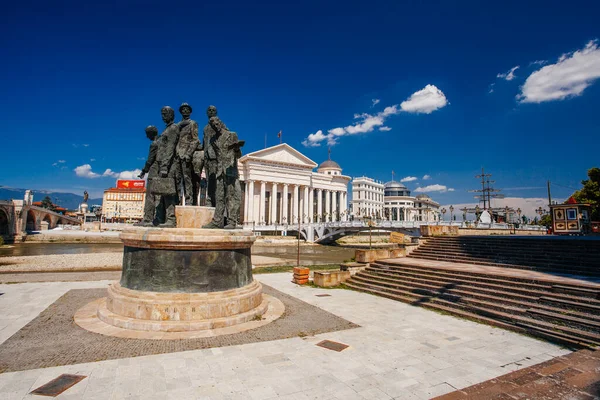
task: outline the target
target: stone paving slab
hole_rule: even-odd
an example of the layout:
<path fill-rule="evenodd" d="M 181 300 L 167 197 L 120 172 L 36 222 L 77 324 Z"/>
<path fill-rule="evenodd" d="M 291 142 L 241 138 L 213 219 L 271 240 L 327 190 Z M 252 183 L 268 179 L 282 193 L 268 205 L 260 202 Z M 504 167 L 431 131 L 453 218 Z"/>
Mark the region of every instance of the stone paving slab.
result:
<path fill-rule="evenodd" d="M 256 275 L 261 283 L 361 326 L 357 328 L 308 336 L 214 348 L 110 360 L 0 374 L 0 398 L 14 399 L 33 398 L 29 392 L 63 373 L 82 374 L 88 377 L 56 398 L 63 399 L 320 399 L 427 399 L 480 383 L 499 376 L 567 354 L 569 350 L 525 336 L 445 315 L 391 300 L 354 291 L 300 287 L 290 283 L 291 273 Z M 63 283 L 0 285 L 0 317 L 9 312 L 9 320 L 0 320 L 0 331 L 16 332 L 70 289 L 106 287 L 106 283 L 88 282 Z M 347 349 L 337 353 L 315 345 L 325 339 L 349 345 Z M 324 293 L 332 295 L 327 297 L 315 296 Z"/>

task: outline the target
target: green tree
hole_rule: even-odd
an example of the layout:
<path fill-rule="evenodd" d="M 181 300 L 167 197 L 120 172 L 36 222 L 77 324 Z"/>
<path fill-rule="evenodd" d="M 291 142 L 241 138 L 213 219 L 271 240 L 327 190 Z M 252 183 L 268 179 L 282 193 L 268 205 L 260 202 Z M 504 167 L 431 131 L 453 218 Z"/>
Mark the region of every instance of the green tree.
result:
<path fill-rule="evenodd" d="M 600 221 L 600 168 L 595 167 L 588 170 L 587 174 L 589 179 L 583 180 L 582 182 L 583 188 L 574 192 L 573 197 L 580 203 L 585 203 L 590 204 L 592 208 L 591 215 L 591 219 L 594 221 Z"/>
<path fill-rule="evenodd" d="M 539 224 L 544 226 L 549 227 L 552 225 L 552 219 L 550 214 L 544 214 L 539 221 Z"/>
<path fill-rule="evenodd" d="M 56 211 L 54 210 L 56 209 L 49 196 L 46 196 L 41 202 L 41 207 L 48 209 L 52 211 Z"/>

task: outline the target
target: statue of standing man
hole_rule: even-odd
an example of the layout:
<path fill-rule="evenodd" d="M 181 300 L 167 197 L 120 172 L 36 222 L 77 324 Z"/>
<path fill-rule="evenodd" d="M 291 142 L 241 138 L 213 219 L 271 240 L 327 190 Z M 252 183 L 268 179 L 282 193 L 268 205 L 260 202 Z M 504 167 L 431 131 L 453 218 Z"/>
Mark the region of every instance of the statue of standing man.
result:
<path fill-rule="evenodd" d="M 182 116 L 182 121 L 178 123 L 179 131 L 179 139 L 176 148 L 176 159 L 179 169 L 177 188 L 179 189 L 182 184 L 183 188 L 184 198 L 185 205 L 197 205 L 197 194 L 194 189 L 194 173 L 193 158 L 194 152 L 199 148 L 198 128 L 198 124 L 189 118 L 192 112 L 192 107 L 186 103 L 182 103 L 179 109 Z"/>
<path fill-rule="evenodd" d="M 159 227 L 168 228 L 175 228 L 176 224 L 175 207 L 178 202 L 178 192 L 176 182 L 179 169 L 176 160 L 176 148 L 179 137 L 179 126 L 174 123 L 174 110 L 170 107 L 166 106 L 161 109 L 161 115 L 166 127 L 161 136 L 159 141 L 156 161 L 158 164 L 159 177 L 152 179 L 152 194 L 160 196 L 155 213 Z"/>
<path fill-rule="evenodd" d="M 161 197 L 151 194 L 152 182 L 158 175 L 158 163 L 156 162 L 158 149 L 158 130 L 155 126 L 151 125 L 145 129 L 146 136 L 151 142 L 147 159 L 142 171 L 138 177 L 142 180 L 147 173 L 148 175 L 147 184 L 148 188 L 145 199 L 143 220 L 133 225 L 150 227 L 154 225 L 156 206 Z"/>
<path fill-rule="evenodd" d="M 207 111 L 209 122 L 204 129 L 205 164 L 208 182 L 208 194 L 215 209 L 213 220 L 202 228 L 215 229 L 221 228 L 230 229 L 235 229 L 239 220 L 241 197 L 241 191 L 237 163 L 241 155 L 240 147 L 244 145 L 244 141 L 238 141 L 237 134 L 228 130 L 225 125 L 217 116 L 216 107 L 210 106 Z M 226 212 L 227 214 L 227 226 L 224 225 Z"/>

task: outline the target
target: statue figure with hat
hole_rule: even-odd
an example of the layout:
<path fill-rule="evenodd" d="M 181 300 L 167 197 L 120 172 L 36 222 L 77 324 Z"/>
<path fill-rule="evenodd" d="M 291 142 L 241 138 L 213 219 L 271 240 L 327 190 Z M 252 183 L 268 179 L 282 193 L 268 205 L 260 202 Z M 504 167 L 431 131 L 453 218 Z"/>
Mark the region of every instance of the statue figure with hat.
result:
<path fill-rule="evenodd" d="M 151 125 L 145 128 L 145 132 L 147 137 L 151 142 L 147 159 L 142 171 L 138 177 L 142 180 L 146 174 L 148 174 L 147 183 L 147 187 L 151 187 L 153 179 L 158 176 L 158 164 L 156 160 L 157 159 L 158 145 L 158 130 L 155 126 Z M 157 205 L 160 200 L 160 195 L 155 195 L 150 192 L 150 190 L 147 190 L 144 207 L 144 213 L 142 221 L 133 225 L 140 226 L 153 226 L 155 221 L 155 212 Z"/>
<path fill-rule="evenodd" d="M 178 190 L 182 184 L 183 188 L 184 198 L 185 205 L 197 205 L 197 190 L 194 190 L 194 182 L 199 187 L 199 179 L 194 179 L 194 173 L 193 158 L 195 153 L 200 145 L 198 135 L 198 124 L 189 118 L 192 112 L 192 107 L 187 103 L 182 103 L 178 110 L 182 116 L 182 121 L 178 123 L 179 131 L 179 139 L 176 148 L 176 160 L 179 170 L 177 186 Z"/>
<path fill-rule="evenodd" d="M 216 107 L 210 106 L 207 112 L 209 122 L 204 129 L 205 150 L 207 171 L 207 176 L 209 180 L 209 191 L 213 180 L 214 191 L 211 195 L 215 209 L 213 220 L 202 228 L 215 229 L 221 228 L 230 229 L 236 229 L 239 220 L 241 200 L 241 187 L 239 182 L 238 161 L 241 156 L 241 148 L 245 141 L 239 141 L 236 133 L 227 129 L 225 125 L 217 116 Z M 227 214 L 227 223 L 225 226 L 225 214 Z"/>
<path fill-rule="evenodd" d="M 176 182 L 178 178 L 179 167 L 176 158 L 176 149 L 179 138 L 179 126 L 174 123 L 175 112 L 170 106 L 164 106 L 161 111 L 161 115 L 166 127 L 159 139 L 158 144 L 156 160 L 158 167 L 158 176 L 152 179 L 150 187 L 150 192 L 154 195 L 159 196 L 155 213 L 156 221 L 159 227 L 168 228 L 175 228 L 176 224 L 175 207 L 178 202 L 178 192 Z"/>

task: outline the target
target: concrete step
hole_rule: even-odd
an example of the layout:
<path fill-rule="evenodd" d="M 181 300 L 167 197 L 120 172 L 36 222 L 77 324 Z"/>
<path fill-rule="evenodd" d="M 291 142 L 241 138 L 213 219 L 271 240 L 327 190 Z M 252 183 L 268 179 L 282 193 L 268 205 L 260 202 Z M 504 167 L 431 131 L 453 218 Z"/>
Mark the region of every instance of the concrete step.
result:
<path fill-rule="evenodd" d="M 537 318 L 542 318 L 540 313 L 546 312 L 553 315 L 565 315 L 565 318 L 559 319 L 564 323 L 568 323 L 572 327 L 599 333 L 600 320 L 590 320 L 590 323 L 580 324 L 581 318 L 569 317 L 564 309 L 546 306 L 538 304 L 536 296 L 525 300 L 521 297 L 517 298 L 506 292 L 494 291 L 487 293 L 480 293 L 477 288 L 460 286 L 452 288 L 446 286 L 419 284 L 412 282 L 405 283 L 368 274 L 362 272 L 353 277 L 352 281 L 364 284 L 373 284 L 383 287 L 401 291 L 406 294 L 411 294 L 443 299 L 455 303 L 461 303 L 515 315 L 527 315 L 528 310 L 537 309 L 541 311 Z"/>
<path fill-rule="evenodd" d="M 598 257 L 593 257 L 566 256 L 563 254 L 553 254 L 543 251 L 537 252 L 527 251 L 515 253 L 514 250 L 491 249 L 487 250 L 478 250 L 462 248 L 460 249 L 446 248 L 442 247 L 438 248 L 425 245 L 417 248 L 412 251 L 413 254 L 442 254 L 448 256 L 480 258 L 488 260 L 510 260 L 510 263 L 526 263 L 557 265 L 566 265 L 592 267 L 598 267 Z"/>
<path fill-rule="evenodd" d="M 574 268 L 556 267 L 527 266 L 516 264 L 505 264 L 480 260 L 481 259 L 462 257 L 448 257 L 441 255 L 421 255 L 412 253 L 406 257 L 410 258 L 423 259 L 427 260 L 438 261 L 459 262 L 472 264 L 493 266 L 498 267 L 522 269 L 561 273 L 586 276 L 600 276 L 600 270 Z"/>
<path fill-rule="evenodd" d="M 559 292 L 554 292 L 554 286 L 529 284 L 519 282 L 516 285 L 514 281 L 495 279 L 488 279 L 474 278 L 464 274 L 451 274 L 443 272 L 431 271 L 426 271 L 415 269 L 401 269 L 380 268 L 375 264 L 365 269 L 365 271 L 374 274 L 382 274 L 389 278 L 393 278 L 405 281 L 414 281 L 420 283 L 429 283 L 434 282 L 439 285 L 455 284 L 459 284 L 463 287 L 473 288 L 473 290 L 490 291 L 499 291 L 512 293 L 519 295 L 534 297 L 548 296 L 554 298 L 562 299 L 568 301 L 573 301 L 596 305 L 600 307 L 600 301 L 593 297 L 588 295 L 591 291 L 586 290 L 583 296 L 579 296 L 572 294 L 566 294 Z M 577 291 L 573 290 L 569 293 L 574 293 Z"/>
<path fill-rule="evenodd" d="M 510 330 L 540 336 L 552 341 L 576 348 L 595 348 L 600 341 L 596 341 L 595 336 L 590 340 L 589 333 L 577 330 L 563 331 L 560 326 L 540 322 L 530 318 L 520 318 L 510 314 L 492 311 L 462 303 L 456 303 L 430 297 L 391 291 L 387 288 L 371 284 L 365 285 L 356 282 L 351 279 L 345 283 L 350 288 L 378 295 L 407 303 L 445 312 Z M 554 332 L 549 336 L 549 332 Z"/>

